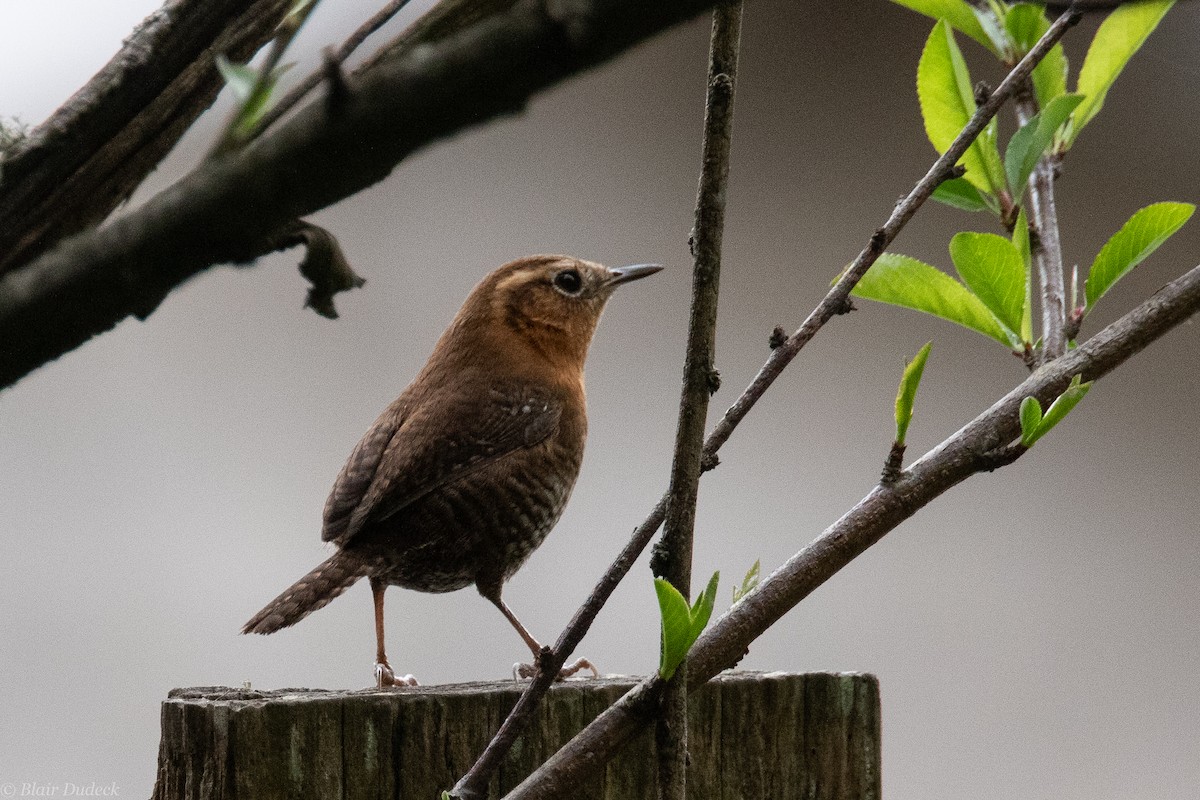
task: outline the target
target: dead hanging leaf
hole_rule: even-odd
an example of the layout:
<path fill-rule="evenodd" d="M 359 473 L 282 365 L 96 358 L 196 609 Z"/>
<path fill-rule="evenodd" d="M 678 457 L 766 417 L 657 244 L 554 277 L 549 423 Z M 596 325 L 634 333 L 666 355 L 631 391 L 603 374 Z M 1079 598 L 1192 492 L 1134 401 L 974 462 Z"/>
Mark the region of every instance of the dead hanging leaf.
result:
<path fill-rule="evenodd" d="M 305 305 L 326 318 L 334 319 L 338 317 L 333 301 L 334 294 L 363 286 L 366 280 L 355 273 L 349 264 L 335 236 L 326 229 L 302 220 L 297 220 L 280 239 L 281 248 L 303 244 L 307 251 L 299 266 L 299 271 L 312 285 L 309 290 Z"/>

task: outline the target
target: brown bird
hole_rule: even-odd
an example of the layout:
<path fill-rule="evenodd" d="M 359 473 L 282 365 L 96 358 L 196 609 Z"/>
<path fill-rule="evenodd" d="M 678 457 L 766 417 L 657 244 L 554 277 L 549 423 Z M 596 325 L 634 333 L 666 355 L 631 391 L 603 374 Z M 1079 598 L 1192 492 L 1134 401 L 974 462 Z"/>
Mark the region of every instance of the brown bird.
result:
<path fill-rule="evenodd" d="M 426 592 L 450 592 L 472 584 L 506 616 L 537 660 L 542 647 L 501 599 L 502 587 L 541 543 L 559 519 L 579 472 L 586 436 L 584 363 L 591 338 L 608 298 L 617 286 L 659 272 L 659 265 L 639 265 L 614 269 L 563 255 L 537 255 L 509 262 L 488 275 L 471 293 L 418 375 L 367 431 L 338 475 L 324 509 L 323 540 L 335 543 L 338 551 L 271 602 L 243 626 L 243 633 L 267 634 L 294 624 L 337 597 L 363 576 L 370 578 L 374 601 L 377 653 L 375 671 L 378 686 L 414 683 L 410 675 L 397 680 L 384 652 L 383 594 L 389 584 Z"/>

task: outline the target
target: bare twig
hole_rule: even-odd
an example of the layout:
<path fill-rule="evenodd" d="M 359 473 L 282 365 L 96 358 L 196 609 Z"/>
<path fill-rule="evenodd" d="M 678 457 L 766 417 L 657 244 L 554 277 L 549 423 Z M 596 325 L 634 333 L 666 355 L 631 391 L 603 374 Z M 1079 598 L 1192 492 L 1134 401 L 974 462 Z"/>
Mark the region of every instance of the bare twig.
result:
<path fill-rule="evenodd" d="M 687 599 L 690 595 L 694 525 L 709 399 L 713 391 L 716 331 L 727 181 L 732 135 L 742 8 L 741 2 L 714 9 L 710 46 L 701 169 L 693 229 L 689 240 L 694 261 L 691 310 L 684 362 L 684 376 L 663 535 L 650 562 L 655 574 L 669 581 Z M 686 800 L 687 720 L 686 660 L 679 665 L 667 689 L 662 712 L 657 727 L 659 795 L 662 800 Z"/>
<path fill-rule="evenodd" d="M 578 645 L 605 604 L 662 524 L 666 512 L 667 498 L 665 493 L 650 514 L 634 531 L 630 540 L 610 566 L 560 635 L 551 652 L 539 659 L 539 670 L 476 762 L 452 790 L 452 795 L 469 800 L 479 796 L 474 787 L 485 787 L 517 739 L 532 720 L 538 705 L 552 684 L 558 671 Z"/>
<path fill-rule="evenodd" d="M 1020 434 L 1019 405 L 1026 396 L 1035 396 L 1044 404 L 1056 397 L 1076 373 L 1086 380 L 1097 380 L 1200 310 L 1200 270 L 1199 266 L 1173 282 L 1087 342 L 1038 371 L 907 469 L 893 486 L 877 486 L 855 506 L 726 613 L 694 644 L 688 681 L 693 688 L 740 661 L 752 642 L 809 594 L 928 503 L 975 473 L 994 469 L 1020 456 L 1024 449 L 1007 444 Z M 547 800 L 572 796 L 581 783 L 653 719 L 665 684 L 656 676 L 645 680 L 592 722 L 514 790 L 506 800 Z"/>
<path fill-rule="evenodd" d="M 746 415 L 796 355 L 832 317 L 849 309 L 849 292 L 943 180 L 957 173 L 954 166 L 1003 104 L 1029 76 L 1036 65 L 1076 22 L 1076 16 L 1064 13 L 978 109 L 958 137 L 897 206 L 883 226 L 874 233 L 864 249 L 795 333 L 773 348 L 770 357 L 706 439 L 701 464 L 715 463 L 718 451 Z M 596 616 L 663 522 L 667 504 L 665 493 L 645 520 L 634 531 L 631 538 L 561 634 L 543 671 L 530 683 L 471 772 L 479 769 L 489 774 L 497 768 L 505 753 L 532 719 L 533 713 L 556 673 L 583 638 Z"/>
<path fill-rule="evenodd" d="M 391 0 L 357 29 L 337 48 L 330 52 L 326 64 L 321 68 L 309 74 L 263 114 L 250 138 L 256 138 L 296 106 L 310 92 L 322 83 L 327 77 L 330 61 L 338 65 L 343 64 L 365 40 L 392 19 L 411 0 Z"/>

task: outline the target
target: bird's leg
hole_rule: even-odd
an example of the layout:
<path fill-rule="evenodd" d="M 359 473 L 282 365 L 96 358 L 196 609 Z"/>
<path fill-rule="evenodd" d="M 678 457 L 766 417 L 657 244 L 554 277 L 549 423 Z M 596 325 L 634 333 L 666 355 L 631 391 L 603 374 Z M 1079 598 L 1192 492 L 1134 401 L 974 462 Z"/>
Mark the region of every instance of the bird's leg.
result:
<path fill-rule="evenodd" d="M 487 598 L 494 603 L 518 633 L 531 651 L 535 660 L 539 657 L 542 651 L 542 646 L 529 632 L 523 625 L 502 599 L 498 591 L 494 597 Z"/>
<path fill-rule="evenodd" d="M 370 583 L 373 595 L 377 644 L 376 662 L 374 666 L 377 688 L 400 685 L 413 686 L 418 685 L 416 679 L 410 674 L 397 679 L 387 660 L 385 649 L 384 618 L 384 595 L 388 584 L 372 576 Z"/>
<path fill-rule="evenodd" d="M 377 643 L 377 652 L 375 666 L 375 672 L 378 686 L 392 685 L 390 681 L 394 680 L 394 673 L 388 663 L 385 650 L 384 604 L 386 585 L 372 576 L 370 583 L 373 595 L 375 628 Z"/>
<path fill-rule="evenodd" d="M 533 664 L 514 664 L 514 675 L 524 678 L 532 678 L 536 673 L 543 657 L 551 652 L 548 647 L 543 647 L 529 632 L 503 601 L 499 586 L 494 588 L 479 586 L 480 593 L 497 607 L 521 637 L 533 654 Z M 586 658 L 580 658 L 569 665 L 565 665 L 556 676 L 556 680 L 562 681 L 583 669 L 591 670 L 593 677 L 599 677 L 599 673 L 595 666 Z"/>

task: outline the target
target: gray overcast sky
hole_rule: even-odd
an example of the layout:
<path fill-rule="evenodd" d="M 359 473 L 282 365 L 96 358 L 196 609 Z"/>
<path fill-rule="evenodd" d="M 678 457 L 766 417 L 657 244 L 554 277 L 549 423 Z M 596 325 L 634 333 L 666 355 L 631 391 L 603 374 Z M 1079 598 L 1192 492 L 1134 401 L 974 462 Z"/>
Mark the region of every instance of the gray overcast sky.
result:
<path fill-rule="evenodd" d="M 589 365 L 591 436 L 582 475 L 562 523 L 505 592 L 509 602 L 535 634 L 551 640 L 666 485 L 689 289 L 686 241 L 696 182 L 707 34 L 703 19 L 658 38 L 616 62 L 540 96 L 525 113 L 433 146 L 402 165 L 387 181 L 314 217 L 338 235 L 368 286 L 338 300 L 342 318 L 331 323 L 305 311 L 296 253 L 273 256 L 251 269 L 214 269 L 172 295 L 146 323 L 128 321 L 0 395 L 0 782 L 117 782 L 123 797 L 147 796 L 154 776 L 159 702 L 176 685 L 367 686 L 374 644 L 365 583 L 295 628 L 267 638 L 237 636 L 241 622 L 324 557 L 318 519 L 330 482 L 358 437 L 412 376 L 472 285 L 498 263 L 529 252 L 567 252 L 612 264 L 658 261 L 669 270 L 616 296 L 600 326 Z M 1188 797 L 1200 783 L 1200 631 L 1196 625 L 1200 446 L 1196 430 L 1198 327 L 1187 324 L 1098 386 L 1065 424 L 1013 467 L 968 481 L 899 529 L 802 604 L 751 649 L 746 668 L 874 671 L 883 681 L 885 791 L 892 800 L 1110 800 Z M 922 131 L 912 84 L 929 22 L 885 2 L 754 0 L 746 10 L 718 351 L 725 386 L 714 399 L 714 416 L 732 401 L 762 363 L 774 324 L 793 329 L 934 157 Z M 721 600 L 755 558 L 770 572 L 870 489 L 889 444 L 891 399 L 905 358 L 935 341 L 910 436 L 910 453 L 926 451 L 1022 378 L 1022 366 L 994 343 L 931 318 L 864 302 L 857 313 L 831 322 L 737 433 L 702 486 L 695 573 L 722 572 Z M 1135 209 L 1158 200 L 1198 201 L 1200 6 L 1181 3 L 1131 65 L 1069 159 L 1059 193 L 1066 259 L 1084 264 Z M 0 2 L 0 113 L 38 122 L 102 65 L 154 1 Z M 472 591 L 433 596 L 389 591 L 389 649 L 394 665 L 427 683 L 504 677 L 524 648 L 498 613 Z M 641 563 L 581 647 L 605 672 L 646 673 L 657 664 L 657 613 L 648 569 Z M 1200 260 L 1200 222 L 1194 221 L 1107 297 L 1085 337 Z M 930 206 L 904 232 L 894 249 L 948 268 L 946 241 L 957 229 L 992 230 L 986 218 Z M 298 44 L 300 71 L 374 9 L 370 2 L 325 0 Z M 223 97 L 133 201 L 161 189 L 201 159 L 228 107 Z M 979 77 L 1000 78 L 973 43 L 961 43 Z M 1078 65 L 1091 27 L 1084 25 L 1067 42 Z"/>

